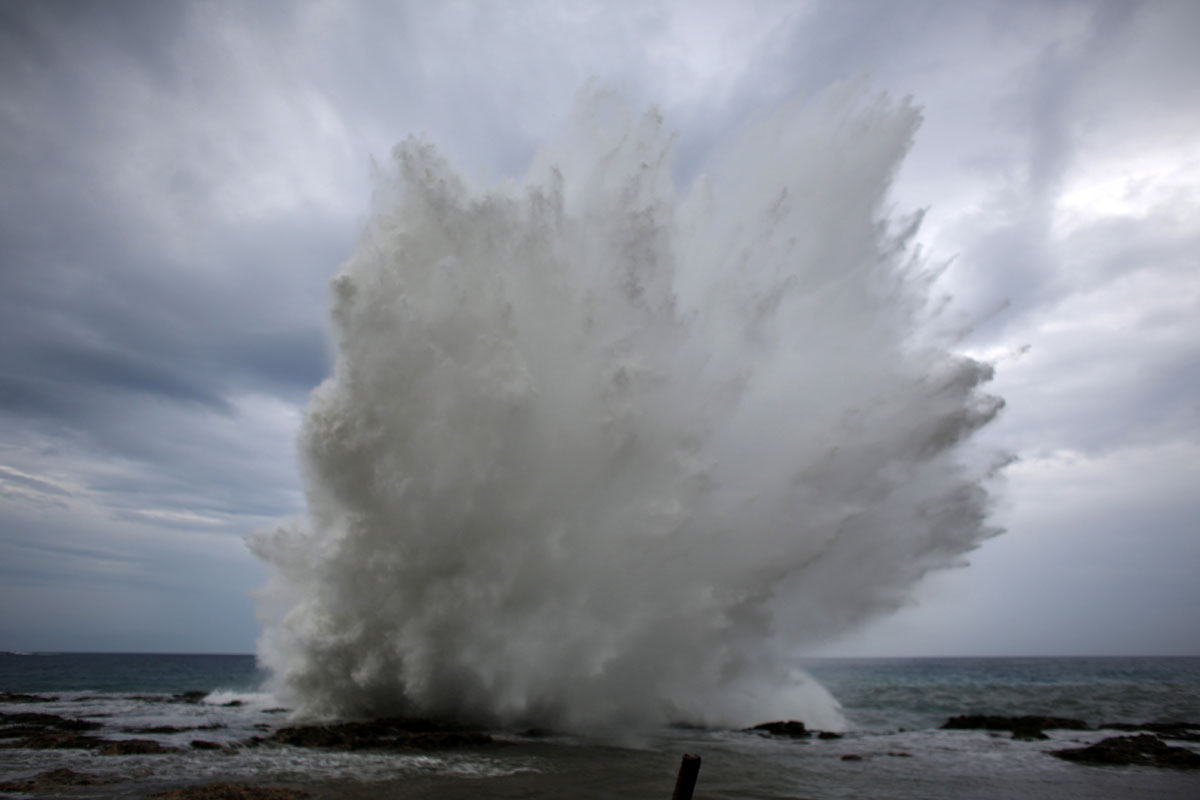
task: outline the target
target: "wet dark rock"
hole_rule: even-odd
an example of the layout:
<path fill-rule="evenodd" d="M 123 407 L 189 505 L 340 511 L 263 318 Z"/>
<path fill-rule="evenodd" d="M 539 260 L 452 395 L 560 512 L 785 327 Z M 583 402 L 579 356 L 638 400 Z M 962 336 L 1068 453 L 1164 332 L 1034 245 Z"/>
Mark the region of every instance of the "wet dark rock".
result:
<path fill-rule="evenodd" d="M 190 741 L 190 747 L 197 750 L 218 751 L 231 755 L 236 754 L 237 749 L 227 744 L 206 740 L 195 739 Z"/>
<path fill-rule="evenodd" d="M 10 739 L 27 737 L 37 735 L 46 731 L 45 727 L 33 725 L 14 725 L 0 728 L 0 739 Z"/>
<path fill-rule="evenodd" d="M 693 731 L 704 731 L 708 729 L 707 726 L 691 721 L 676 720 L 668 723 L 667 727 L 674 730 Z"/>
<path fill-rule="evenodd" d="M 749 731 L 766 733 L 773 736 L 784 736 L 794 738 L 807 738 L 811 733 L 802 721 L 791 720 L 787 721 L 776 721 L 763 723 L 744 730 Z"/>
<path fill-rule="evenodd" d="M 312 796 L 302 790 L 279 786 L 260 786 L 237 784 L 208 784 L 177 789 L 153 795 L 160 800 L 295 800 Z"/>
<path fill-rule="evenodd" d="M 0 714 L 0 748 L 13 749 L 90 749 L 104 740 L 95 737 L 80 735 L 80 731 L 94 730 L 102 727 L 100 723 L 40 713 L 19 713 L 15 714 Z"/>
<path fill-rule="evenodd" d="M 866 757 L 859 754 L 852 754 L 844 754 L 840 756 L 840 759 L 844 761 L 863 761 Z M 888 757 L 899 758 L 910 758 L 912 757 L 910 753 L 901 751 L 890 751 L 883 754 Z"/>
<path fill-rule="evenodd" d="M 1020 728 L 1080 730 L 1088 730 L 1089 726 L 1083 720 L 1037 715 L 1013 716 L 981 715 L 961 715 L 950 718 L 941 728 L 946 729 L 973 729 L 1014 731 Z"/>
<path fill-rule="evenodd" d="M 995 731 L 1011 731 L 1014 739 L 1036 740 L 1049 738 L 1042 732 L 1046 729 L 1088 730 L 1089 726 L 1084 721 L 1076 719 L 1037 715 L 1011 716 L 987 715 L 961 715 L 950 718 L 941 728 L 946 729 L 973 729 Z"/>
<path fill-rule="evenodd" d="M 170 694 L 146 695 L 125 695 L 126 699 L 158 703 L 182 703 L 196 705 L 201 704 L 210 692 L 196 689 Z M 104 699 L 100 696 L 89 697 L 84 696 L 76 699 Z"/>
<path fill-rule="evenodd" d="M 1136 736 L 1112 737 L 1083 748 L 1072 748 L 1049 751 L 1051 755 L 1073 762 L 1097 765 L 1135 765 L 1185 769 L 1200 769 L 1200 753 L 1181 747 L 1170 746 L 1153 734 L 1144 733 Z"/>
<path fill-rule="evenodd" d="M 1042 729 L 1029 727 L 1031 728 L 1015 728 L 1012 733 L 1012 738 L 1018 740 L 1048 740 L 1050 737 L 1044 733 Z"/>
<path fill-rule="evenodd" d="M 1200 723 L 1184 722 L 1147 722 L 1138 724 L 1134 723 L 1126 723 L 1110 722 L 1098 726 L 1098 728 L 1128 731 L 1148 731 L 1163 734 L 1174 732 L 1200 731 Z"/>
<path fill-rule="evenodd" d="M 261 713 L 268 714 L 274 714 L 285 713 L 289 712 L 289 709 L 281 707 L 276 707 L 263 710 Z"/>
<path fill-rule="evenodd" d="M 1118 730 L 1128 732 L 1149 732 L 1167 738 L 1193 742 L 1200 742 L 1200 723 L 1182 722 L 1148 722 L 1139 724 L 1127 723 L 1106 723 L 1098 726 L 1099 729 Z"/>
<path fill-rule="evenodd" d="M 136 728 L 121 728 L 121 732 L 147 735 L 158 734 L 170 734 L 190 731 L 207 730 L 216 730 L 226 727 L 216 722 L 211 724 L 198 726 L 185 726 L 181 727 L 168 725 L 152 726 Z"/>
<path fill-rule="evenodd" d="M 114 755 L 181 752 L 174 748 L 164 747 L 155 741 L 135 739 L 127 740 L 111 740 L 83 734 L 78 731 L 93 730 L 102 726 L 98 723 L 43 714 L 4 715 L 4 722 L 25 723 L 0 729 L 5 736 L 0 741 L 0 748 L 11 749 L 89 749 L 104 755 Z"/>
<path fill-rule="evenodd" d="M 0 741 L 0 748 L 13 749 L 92 749 L 104 743 L 106 740 L 96 737 L 77 733 L 73 731 L 66 731 L 50 729 L 40 729 L 35 732 L 21 738 Z"/>
<path fill-rule="evenodd" d="M 533 727 L 534 728 L 529 728 L 521 732 L 521 735 L 530 738 L 542 738 L 555 735 L 555 731 L 547 728 Z"/>
<path fill-rule="evenodd" d="M 193 690 L 177 693 L 171 696 L 171 701 L 192 704 L 200 704 L 209 693 L 205 691 L 197 691 Z"/>
<path fill-rule="evenodd" d="M 787 721 L 774 721 L 760 724 L 743 730 L 749 732 L 765 733 L 770 735 L 794 738 L 808 738 L 815 735 L 820 739 L 831 740 L 843 738 L 841 734 L 830 731 L 820 731 L 807 728 L 803 722 L 794 720 Z"/>
<path fill-rule="evenodd" d="M 114 782 L 113 778 L 106 777 L 77 772 L 68 768 L 62 768 L 40 773 L 34 777 L 0 783 L 0 792 L 48 792 L 67 787 L 99 785 Z"/>
<path fill-rule="evenodd" d="M 59 715 L 27 712 L 10 714 L 0 713 L 0 725 L 5 726 L 17 725 L 77 731 L 94 730 L 103 726 L 99 723 L 73 718 L 66 718 Z"/>
<path fill-rule="evenodd" d="M 208 750 L 219 750 L 223 749 L 223 745 L 217 742 L 206 740 L 200 740 L 191 740 L 190 745 L 193 749 Z"/>
<path fill-rule="evenodd" d="M 225 703 L 221 704 L 221 707 L 228 707 L 226 708 L 235 707 L 240 707 L 244 705 L 243 701 L 235 699 Z"/>
<path fill-rule="evenodd" d="M 349 722 L 320 725 L 289 726 L 277 730 L 271 739 L 277 743 L 300 747 L 313 747 L 350 750 L 371 749 L 438 749 L 468 747 L 490 744 L 495 741 L 486 734 L 476 731 L 443 726 L 428 720 L 414 719 L 386 719 L 364 722 Z"/>
<path fill-rule="evenodd" d="M 181 752 L 178 748 L 165 746 L 155 740 L 135 739 L 126 740 L 104 740 L 95 749 L 99 755 L 144 755 L 173 754 Z"/>
<path fill-rule="evenodd" d="M 31 703 L 54 702 L 60 699 L 56 696 L 48 696 L 4 691 L 0 693 L 0 703 Z"/>

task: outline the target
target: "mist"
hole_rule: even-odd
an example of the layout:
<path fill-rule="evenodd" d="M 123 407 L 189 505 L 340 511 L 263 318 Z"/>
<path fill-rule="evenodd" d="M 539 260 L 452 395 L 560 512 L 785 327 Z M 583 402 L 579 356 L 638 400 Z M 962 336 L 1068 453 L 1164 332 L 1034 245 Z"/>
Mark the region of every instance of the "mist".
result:
<path fill-rule="evenodd" d="M 983 391 L 993 367 L 955 352 L 960 330 L 943 317 L 935 285 L 939 269 L 915 246 L 922 214 L 893 212 L 888 190 L 921 122 L 918 109 L 854 82 L 760 116 L 712 152 L 696 180 L 676 185 L 671 127 L 655 109 L 638 113 L 606 89 L 585 89 L 561 138 L 541 149 L 523 179 L 477 188 L 423 138 L 407 138 L 376 171 L 373 210 L 356 248 L 331 281 L 336 360 L 333 375 L 312 393 L 299 440 L 307 511 L 251 537 L 271 576 L 259 595 L 261 660 L 274 673 L 274 690 L 304 717 L 414 713 L 508 725 L 627 729 L 679 721 L 721 727 L 790 716 L 829 730 L 843 726 L 835 699 L 795 666 L 803 653 L 901 605 L 925 573 L 952 567 L 989 535 L 990 483 L 1006 456 L 972 445 L 972 435 L 996 416 L 1003 402 Z"/>

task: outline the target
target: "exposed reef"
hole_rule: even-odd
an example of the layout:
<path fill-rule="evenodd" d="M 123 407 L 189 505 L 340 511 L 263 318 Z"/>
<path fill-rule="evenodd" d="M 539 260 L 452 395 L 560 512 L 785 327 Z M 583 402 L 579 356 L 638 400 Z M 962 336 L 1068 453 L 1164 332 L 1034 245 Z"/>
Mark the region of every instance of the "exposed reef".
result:
<path fill-rule="evenodd" d="M 493 744 L 493 738 L 483 732 L 444 725 L 425 719 L 396 718 L 368 721 L 282 727 L 269 740 L 292 746 L 350 750 L 379 749 L 418 749 L 422 750 L 467 747 Z"/>
<path fill-rule="evenodd" d="M 154 795 L 157 800 L 295 800 L 312 796 L 302 790 L 281 786 L 262 786 L 226 783 L 216 783 L 179 788 Z"/>
<path fill-rule="evenodd" d="M 839 739 L 843 736 L 838 733 L 807 728 L 804 722 L 794 720 L 765 722 L 743 730 L 747 732 L 754 732 L 767 735 L 800 739 L 809 738 L 814 735 L 818 738 L 824 740 Z"/>
<path fill-rule="evenodd" d="M 1143 733 L 1138 735 L 1107 738 L 1086 747 L 1054 750 L 1049 754 L 1065 760 L 1086 764 L 1116 766 L 1129 765 L 1150 766 L 1183 769 L 1200 769 L 1200 754 L 1186 748 L 1168 745 L 1155 735 Z"/>
<path fill-rule="evenodd" d="M 1049 738 L 1043 731 L 1047 729 L 1089 730 L 1088 723 L 1078 719 L 1038 715 L 1008 716 L 971 714 L 952 717 L 943 724 L 942 729 L 976 729 L 992 731 L 1010 731 L 1013 739 L 1036 740 Z"/>
<path fill-rule="evenodd" d="M 68 768 L 61 768 L 40 773 L 33 777 L 4 782 L 0 782 L 0 792 L 39 793 L 55 792 L 68 787 L 101 785 L 116 782 L 117 778 L 77 772 Z"/>

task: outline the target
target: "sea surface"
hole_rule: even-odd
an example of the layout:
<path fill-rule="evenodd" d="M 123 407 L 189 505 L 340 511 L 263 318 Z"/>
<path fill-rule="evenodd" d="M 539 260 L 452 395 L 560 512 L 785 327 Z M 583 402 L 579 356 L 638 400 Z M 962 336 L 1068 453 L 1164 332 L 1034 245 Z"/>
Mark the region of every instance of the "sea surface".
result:
<path fill-rule="evenodd" d="M 335 752 L 269 744 L 248 748 L 238 745 L 288 723 L 288 715 L 262 687 L 265 678 L 250 655 L 0 654 L 0 691 L 35 695 L 39 699 L 0 702 L 0 713 L 38 712 L 89 719 L 105 725 L 97 734 L 109 738 L 150 738 L 184 751 L 173 755 L 105 756 L 89 750 L 0 749 L 0 783 L 61 767 L 115 778 L 114 783 L 61 790 L 60 797 L 144 797 L 185 784 L 230 781 L 296 786 L 321 797 L 669 798 L 682 753 L 703 757 L 695 798 L 707 798 L 1200 798 L 1200 772 L 1136 767 L 1093 767 L 1066 762 L 1046 754 L 1050 749 L 1085 745 L 1119 733 L 1113 730 L 1047 731 L 1050 741 L 1016 741 L 1007 733 L 940 729 L 947 717 L 968 713 L 1053 715 L 1080 718 L 1095 727 L 1114 722 L 1200 721 L 1200 658 L 1053 658 L 825 659 L 803 665 L 838 698 L 850 727 L 840 739 L 791 740 L 745 732 L 674 728 L 633 734 L 616 741 L 542 732 L 494 731 L 501 744 L 473 749 L 409 753 Z M 194 739 L 238 746 L 235 753 L 190 748 Z"/>

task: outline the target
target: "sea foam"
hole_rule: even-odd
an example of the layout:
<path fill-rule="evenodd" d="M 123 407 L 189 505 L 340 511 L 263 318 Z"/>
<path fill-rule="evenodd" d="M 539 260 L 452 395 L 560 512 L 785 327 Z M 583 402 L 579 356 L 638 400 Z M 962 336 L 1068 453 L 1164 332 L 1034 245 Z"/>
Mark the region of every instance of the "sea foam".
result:
<path fill-rule="evenodd" d="M 656 111 L 637 114 L 604 90 L 583 93 L 565 136 L 537 155 L 525 179 L 482 191 L 473 189 L 427 140 L 408 138 L 379 171 L 373 212 L 357 247 L 332 280 L 337 356 L 333 375 L 313 392 L 299 442 L 308 509 L 302 516 L 250 537 L 271 570 L 259 600 L 264 629 L 259 650 L 280 700 L 309 716 L 421 714 L 581 730 L 678 722 L 731 726 L 790 716 L 827 729 L 841 726 L 837 704 L 818 684 L 791 666 L 797 654 L 903 602 L 923 573 L 954 565 L 990 533 L 987 479 L 999 461 L 967 445 L 1003 404 L 980 389 L 992 367 L 958 354 L 931 298 L 934 275 L 914 244 L 921 215 L 888 219 L 889 186 L 920 122 L 917 109 L 851 84 L 758 118 L 708 160 L 701 177 L 680 188 L 673 175 L 673 137 Z"/>

